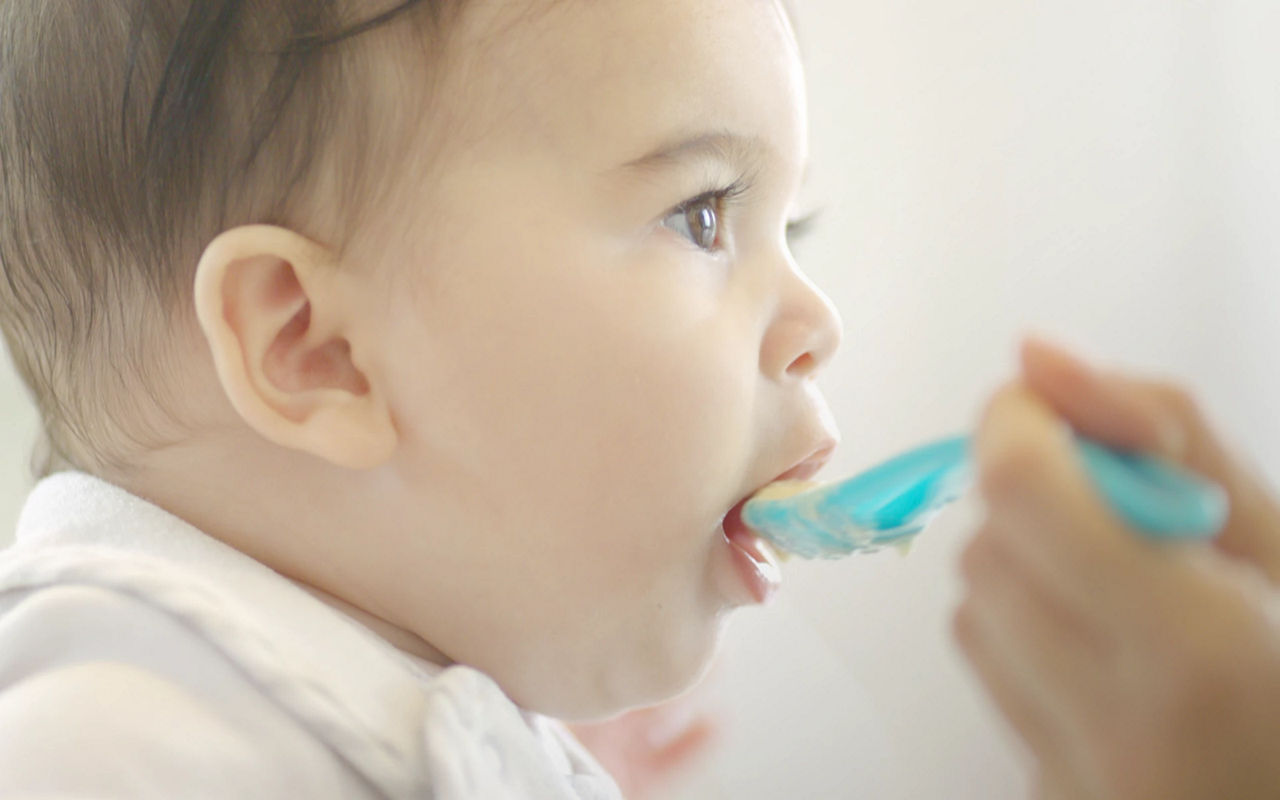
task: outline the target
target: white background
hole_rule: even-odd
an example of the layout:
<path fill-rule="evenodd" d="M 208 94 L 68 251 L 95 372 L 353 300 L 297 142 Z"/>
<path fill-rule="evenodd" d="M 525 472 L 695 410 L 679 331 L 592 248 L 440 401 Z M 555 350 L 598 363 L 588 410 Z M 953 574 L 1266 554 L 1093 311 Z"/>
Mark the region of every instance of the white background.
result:
<path fill-rule="evenodd" d="M 970 428 L 985 398 L 1012 369 L 1017 337 L 1028 330 L 1045 332 L 1108 364 L 1176 378 L 1192 386 L 1224 430 L 1276 480 L 1280 471 L 1280 390 L 1272 356 L 1280 337 L 1280 153 L 1280 4 L 1270 0 L 805 0 L 799 11 L 810 82 L 814 167 L 810 198 L 827 211 L 799 257 L 843 313 L 846 345 L 822 380 L 846 440 L 827 476 L 843 475 L 927 438 Z M 734 624 L 713 689 L 731 724 L 720 747 L 676 794 L 682 798 L 853 798 L 996 800 L 1025 794 L 1019 755 L 979 694 L 946 637 L 956 587 L 953 560 L 978 511 L 962 504 L 932 527 L 906 559 L 890 553 L 845 562 L 789 565 L 783 598 L 768 610 L 743 612 Z M 0 530 L 8 531 L 27 483 L 26 464 L 35 418 L 12 376 L 0 372 Z"/>

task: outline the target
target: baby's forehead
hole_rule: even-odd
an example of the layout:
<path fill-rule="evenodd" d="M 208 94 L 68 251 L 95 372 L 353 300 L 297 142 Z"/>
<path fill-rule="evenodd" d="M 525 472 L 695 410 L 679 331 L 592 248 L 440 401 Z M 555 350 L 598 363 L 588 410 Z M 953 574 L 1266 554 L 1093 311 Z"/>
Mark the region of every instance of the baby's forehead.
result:
<path fill-rule="evenodd" d="M 778 0 L 644 0 L 535 0 L 514 11 L 498 2 L 481 2 L 469 10 L 448 47 L 449 69 L 440 87 L 445 114 L 464 144 L 515 138 L 581 157 L 593 151 L 616 159 L 618 153 L 640 154 L 657 141 L 697 128 L 716 128 L 759 138 L 772 126 L 760 111 L 791 89 L 798 75 L 797 50 L 788 15 Z"/>

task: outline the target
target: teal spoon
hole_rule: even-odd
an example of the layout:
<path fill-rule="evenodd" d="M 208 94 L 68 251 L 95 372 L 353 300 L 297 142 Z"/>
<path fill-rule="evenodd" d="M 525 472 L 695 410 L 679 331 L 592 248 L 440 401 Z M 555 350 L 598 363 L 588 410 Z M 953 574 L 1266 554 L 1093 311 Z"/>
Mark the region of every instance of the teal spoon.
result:
<path fill-rule="evenodd" d="M 941 509 L 965 493 L 973 481 L 969 436 L 949 438 L 916 448 L 845 480 L 805 489 L 785 497 L 786 483 L 762 490 L 743 506 L 742 521 L 784 551 L 805 558 L 837 558 L 860 552 L 873 552 L 886 545 L 900 545 L 925 528 Z M 1222 488 L 1168 462 L 1144 455 L 1112 449 L 1084 437 L 1075 436 L 1076 449 L 1096 488 L 1114 511 L 1133 528 L 1155 539 L 1192 540 L 1212 539 L 1221 528 L 1227 516 L 1227 500 Z"/>

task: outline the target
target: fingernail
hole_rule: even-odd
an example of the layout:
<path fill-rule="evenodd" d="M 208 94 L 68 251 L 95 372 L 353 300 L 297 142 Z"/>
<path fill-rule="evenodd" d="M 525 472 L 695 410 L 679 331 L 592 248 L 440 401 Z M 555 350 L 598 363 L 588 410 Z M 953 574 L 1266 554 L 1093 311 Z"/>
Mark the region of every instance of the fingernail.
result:
<path fill-rule="evenodd" d="M 1162 409 L 1153 407 L 1126 382 L 1123 375 L 1098 368 L 1042 335 L 1031 333 L 1023 339 L 1028 353 L 1035 358 L 1056 361 L 1058 369 L 1071 371 L 1091 381 L 1105 393 L 1115 410 L 1126 415 L 1135 427 L 1146 428 L 1153 434 L 1162 455 L 1175 459 L 1183 457 L 1187 445 L 1186 434 L 1181 424 Z"/>

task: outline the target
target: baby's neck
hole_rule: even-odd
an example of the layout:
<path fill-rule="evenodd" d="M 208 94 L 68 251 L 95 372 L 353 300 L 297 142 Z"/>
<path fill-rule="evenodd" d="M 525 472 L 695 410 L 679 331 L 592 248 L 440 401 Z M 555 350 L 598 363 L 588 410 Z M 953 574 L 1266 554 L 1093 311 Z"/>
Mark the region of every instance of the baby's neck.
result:
<path fill-rule="evenodd" d="M 248 432 L 238 435 L 222 429 L 216 442 L 197 438 L 148 453 L 143 462 L 127 474 L 105 474 L 101 477 L 162 508 L 205 533 L 263 563 L 331 607 L 369 629 L 401 651 L 442 667 L 454 662 L 421 637 L 380 617 L 372 607 L 361 608 L 361 587 L 351 585 L 347 561 L 361 554 L 341 551 L 342 543 L 350 544 L 352 537 L 342 535 L 359 529 L 368 518 L 367 509 L 376 502 L 362 495 L 349 475 L 309 457 L 269 445 Z"/>
<path fill-rule="evenodd" d="M 295 579 L 296 584 L 323 602 L 371 630 L 400 650 L 441 667 L 450 666 L 453 662 L 446 656 L 427 642 L 411 633 L 392 624 L 343 600 Z"/>

